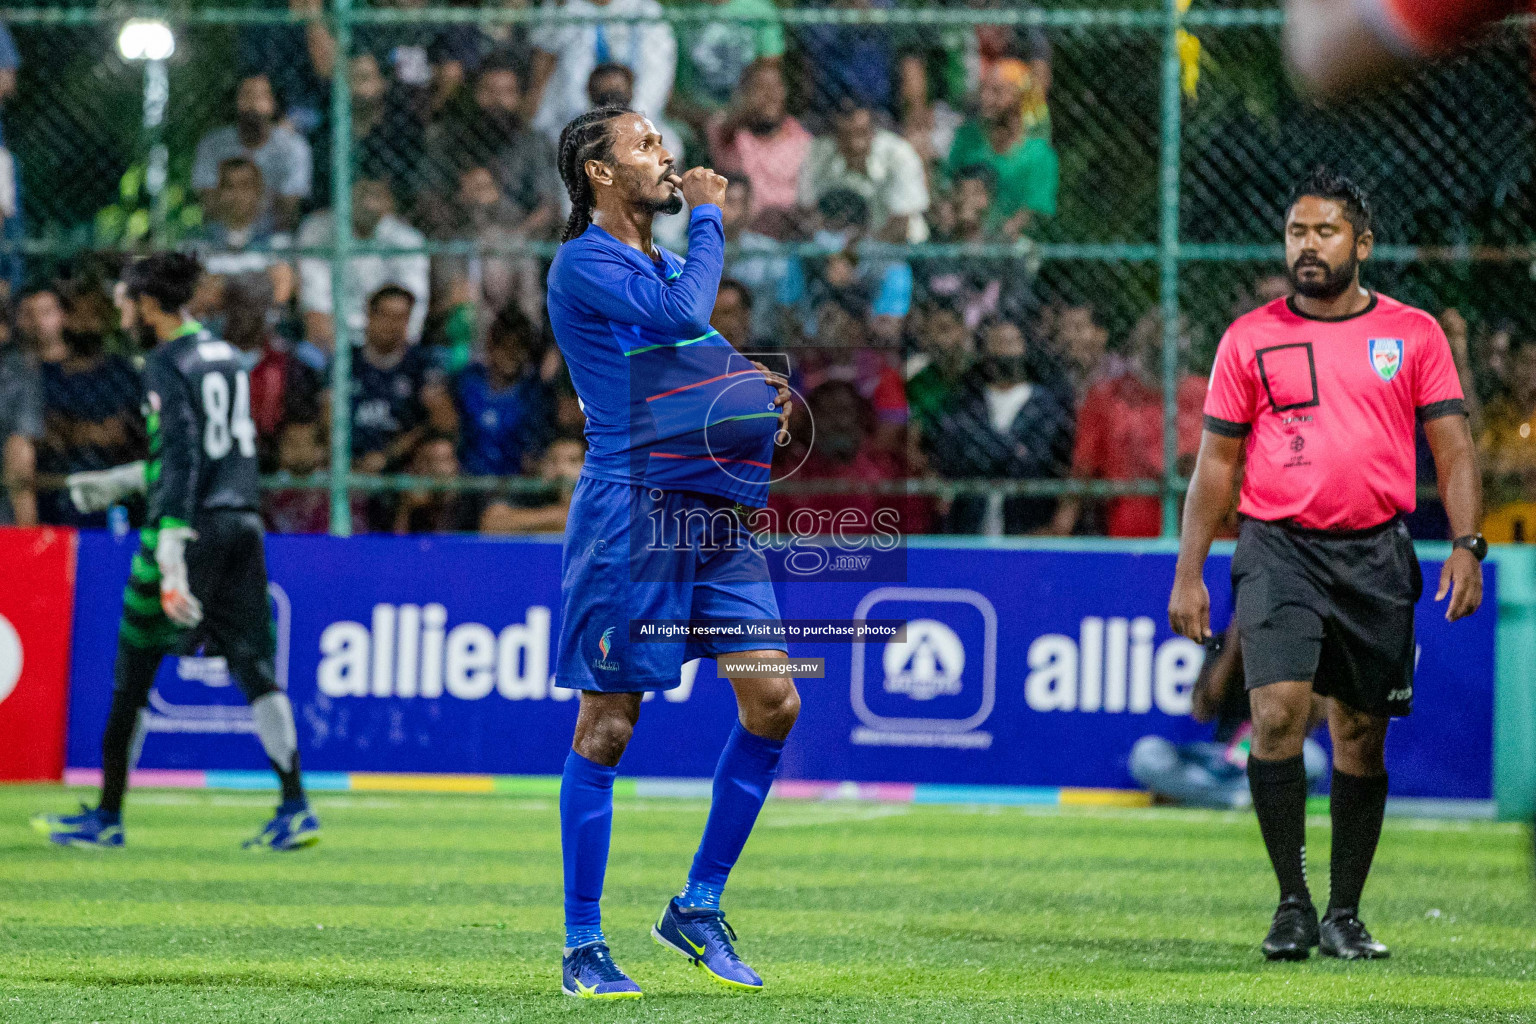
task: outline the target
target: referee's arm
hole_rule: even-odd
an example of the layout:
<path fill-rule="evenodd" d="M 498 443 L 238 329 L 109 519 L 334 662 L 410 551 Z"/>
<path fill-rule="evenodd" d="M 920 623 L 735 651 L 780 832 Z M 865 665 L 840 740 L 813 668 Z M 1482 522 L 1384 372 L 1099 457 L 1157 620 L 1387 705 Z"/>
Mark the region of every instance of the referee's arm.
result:
<path fill-rule="evenodd" d="M 1467 416 L 1458 412 L 1427 419 L 1423 425 L 1436 467 L 1439 492 L 1450 523 L 1452 537 L 1465 537 L 1477 533 L 1482 516 L 1481 474 Z M 1454 621 L 1476 612 L 1481 603 L 1483 582 L 1480 562 L 1470 551 L 1457 547 L 1444 563 L 1435 601 L 1451 595 L 1446 614 L 1447 621 Z"/>
<path fill-rule="evenodd" d="M 1228 436 L 1208 429 L 1204 431 L 1195 469 L 1186 498 L 1176 575 L 1169 606 L 1170 625 L 1178 633 L 1203 644 L 1210 636 L 1210 598 L 1202 576 L 1203 565 L 1215 536 L 1228 512 L 1242 459 L 1245 438 Z"/>

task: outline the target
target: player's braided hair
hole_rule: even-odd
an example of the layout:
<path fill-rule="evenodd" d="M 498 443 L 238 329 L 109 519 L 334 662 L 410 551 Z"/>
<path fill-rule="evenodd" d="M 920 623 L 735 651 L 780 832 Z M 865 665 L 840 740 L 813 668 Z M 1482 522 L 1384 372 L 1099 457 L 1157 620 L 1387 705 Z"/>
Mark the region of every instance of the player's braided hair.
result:
<path fill-rule="evenodd" d="M 581 235 L 590 224 L 593 197 L 590 179 L 583 168 L 589 159 L 608 160 L 612 154 L 611 121 L 616 117 L 635 112 L 625 107 L 614 105 L 598 108 L 578 116 L 566 125 L 559 138 L 558 165 L 561 178 L 567 189 L 572 208 L 561 239 L 562 243 Z"/>

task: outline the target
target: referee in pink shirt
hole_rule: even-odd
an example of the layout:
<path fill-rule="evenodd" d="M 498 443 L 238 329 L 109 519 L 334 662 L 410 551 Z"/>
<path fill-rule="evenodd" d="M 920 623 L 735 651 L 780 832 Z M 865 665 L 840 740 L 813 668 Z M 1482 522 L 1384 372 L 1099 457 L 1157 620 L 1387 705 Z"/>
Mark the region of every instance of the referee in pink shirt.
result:
<path fill-rule="evenodd" d="M 1202 566 L 1246 462 L 1238 508 L 1243 523 L 1232 564 L 1235 611 L 1255 732 L 1247 772 L 1261 831 L 1282 896 L 1262 949 L 1270 960 L 1304 960 L 1314 945 L 1324 954 L 1349 959 L 1387 957 L 1389 949 L 1373 939 L 1359 918 L 1359 901 L 1380 835 L 1388 786 L 1383 749 L 1389 720 L 1411 711 L 1415 655 L 1414 608 L 1423 588 L 1420 567 L 1401 515 L 1415 508 L 1415 422 L 1424 423 L 1455 540 L 1435 600 L 1450 596 L 1446 617 L 1453 621 L 1475 612 L 1482 598 L 1481 483 L 1462 393 L 1447 340 L 1431 315 L 1361 287 L 1359 269 L 1373 249 L 1370 207 L 1361 189 L 1321 169 L 1298 189 L 1285 223 L 1286 263 L 1294 293 L 1235 320 L 1220 343 L 1207 396 L 1202 443 L 1186 503 L 1179 558 L 1169 611 L 1174 630 L 1202 643 L 1212 636 Z M 1334 760 L 1331 790 L 1332 845 L 1329 903 L 1320 923 L 1304 871 L 1306 782 L 1302 752 L 1312 694 L 1327 696 Z"/>

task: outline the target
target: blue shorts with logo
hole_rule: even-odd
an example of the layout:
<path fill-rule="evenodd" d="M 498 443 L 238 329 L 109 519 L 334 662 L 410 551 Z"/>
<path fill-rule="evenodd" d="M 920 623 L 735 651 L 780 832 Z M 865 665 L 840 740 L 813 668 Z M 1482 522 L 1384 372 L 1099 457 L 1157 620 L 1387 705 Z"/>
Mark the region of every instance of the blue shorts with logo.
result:
<path fill-rule="evenodd" d="M 573 491 L 562 562 L 562 610 L 555 685 L 582 690 L 625 692 L 669 690 L 679 685 L 682 664 L 693 659 L 750 650 L 787 650 L 782 637 L 634 643 L 630 638 L 630 620 L 780 620 L 779 611 L 763 552 L 752 544 L 729 500 L 692 492 L 668 491 L 582 476 Z"/>

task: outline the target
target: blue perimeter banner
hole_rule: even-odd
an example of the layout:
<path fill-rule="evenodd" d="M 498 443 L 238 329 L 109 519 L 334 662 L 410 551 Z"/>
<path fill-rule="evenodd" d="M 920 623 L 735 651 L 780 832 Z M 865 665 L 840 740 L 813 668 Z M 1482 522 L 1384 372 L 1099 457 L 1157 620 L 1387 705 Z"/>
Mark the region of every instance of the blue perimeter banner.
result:
<path fill-rule="evenodd" d="M 1171 632 L 1164 613 L 1175 562 L 1172 554 L 947 545 L 924 541 L 908 550 L 908 583 L 790 583 L 779 588 L 782 615 L 802 619 L 902 618 L 909 622 L 905 643 L 791 645 L 792 656 L 826 657 L 826 679 L 800 681 L 804 711 L 782 762 L 784 779 L 1133 788 L 1125 763 L 1135 739 L 1153 733 L 1179 740 L 1207 738 L 1209 730 L 1188 719 L 1189 692 L 1204 652 Z M 268 556 L 278 633 L 278 676 L 293 696 L 305 770 L 551 774 L 560 772 L 577 714 L 573 691 L 550 687 L 559 623 L 560 543 L 459 537 L 279 537 L 268 538 Z M 1390 727 L 1388 760 L 1394 796 L 1481 799 L 1490 798 L 1496 602 L 1492 565 L 1482 610 L 1452 626 L 1431 599 L 1441 565 L 1425 562 L 1414 714 Z M 217 657 L 166 659 L 149 712 L 143 768 L 250 769 L 266 767 L 241 696 Z M 68 746 L 70 767 L 96 767 L 108 705 L 121 594 L 137 539 L 87 531 L 80 539 Z M 687 665 L 681 687 L 648 699 L 621 770 L 631 776 L 708 777 L 735 716 L 732 692 L 708 661 Z M 1218 629 L 1230 616 L 1229 557 L 1212 557 L 1206 569 Z"/>

